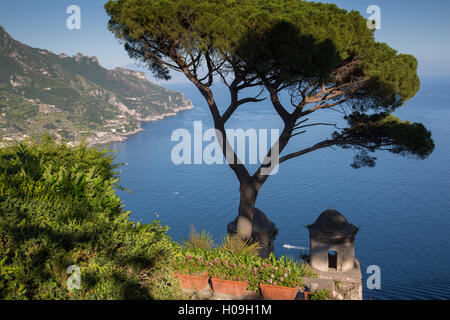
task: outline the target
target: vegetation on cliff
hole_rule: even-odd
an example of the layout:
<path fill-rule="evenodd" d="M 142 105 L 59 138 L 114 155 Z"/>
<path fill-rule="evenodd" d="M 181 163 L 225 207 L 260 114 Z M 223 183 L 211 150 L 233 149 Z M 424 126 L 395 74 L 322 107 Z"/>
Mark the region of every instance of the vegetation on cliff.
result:
<path fill-rule="evenodd" d="M 167 228 L 156 222 L 146 225 L 130 222 L 129 212 L 125 212 L 116 191 L 119 182 L 113 155 L 107 151 L 81 146 L 75 148 L 56 144 L 48 138 L 37 143 L 26 144 L 0 149 L 0 299 L 124 299 L 157 298 L 170 299 L 176 290 L 171 287 L 173 279 L 159 267 L 176 245 L 167 235 Z M 67 268 L 72 265 L 79 266 L 81 273 L 81 289 L 70 291 L 67 285 L 68 275 Z M 143 285 L 156 275 L 159 279 L 153 286 Z"/>
<path fill-rule="evenodd" d="M 0 112 L 0 138 L 16 140 L 22 139 L 26 136 L 33 137 L 48 133 L 57 139 L 78 142 L 87 136 L 90 143 L 121 140 L 127 135 L 140 130 L 140 121 L 157 119 L 164 115 L 173 114 L 180 110 L 193 107 L 191 103 L 180 93 L 161 87 L 146 80 L 145 73 L 119 68 L 108 70 L 103 68 L 95 57 L 87 57 L 80 54 L 70 57 L 64 54 L 57 55 L 49 51 L 30 47 L 15 40 L 0 26 Z"/>
<path fill-rule="evenodd" d="M 311 274 L 308 268 L 284 257 L 277 259 L 273 256 L 264 260 L 257 256 L 258 248 L 256 244 L 250 245 L 238 237 L 227 237 L 220 246 L 216 245 L 206 233 L 194 234 L 182 244 L 175 243 L 167 234 L 168 228 L 155 221 L 149 224 L 133 223 L 129 218 L 130 212 L 125 212 L 116 192 L 120 187 L 113 153 L 106 149 L 91 148 L 83 144 L 75 147 L 56 143 L 51 137 L 45 136 L 38 141 L 23 143 L 0 149 L 0 299 L 179 299 L 183 297 L 179 283 L 174 275 L 175 271 L 185 272 L 208 271 L 213 275 L 233 279 L 249 279 L 249 289 L 256 290 L 261 281 L 300 282 L 302 277 Z M 72 273 L 68 273 L 68 266 L 78 266 L 80 271 L 80 289 L 69 290 L 68 281 Z"/>

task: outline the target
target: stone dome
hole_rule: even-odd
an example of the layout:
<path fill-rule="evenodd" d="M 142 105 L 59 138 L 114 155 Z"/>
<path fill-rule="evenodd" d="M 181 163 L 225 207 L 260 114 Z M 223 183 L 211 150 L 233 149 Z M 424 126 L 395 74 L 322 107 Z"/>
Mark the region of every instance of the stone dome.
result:
<path fill-rule="evenodd" d="M 341 214 L 337 211 L 332 209 L 328 209 L 321 214 L 313 224 L 308 226 L 309 231 L 312 235 L 316 235 L 333 237 L 339 236 L 341 237 L 352 236 L 356 234 L 358 230 L 358 228 L 348 222 L 346 218 Z"/>

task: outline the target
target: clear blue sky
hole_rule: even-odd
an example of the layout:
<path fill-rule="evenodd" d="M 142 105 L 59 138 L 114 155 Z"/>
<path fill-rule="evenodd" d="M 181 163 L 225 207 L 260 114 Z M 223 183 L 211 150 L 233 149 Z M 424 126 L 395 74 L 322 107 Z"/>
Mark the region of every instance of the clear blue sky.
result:
<path fill-rule="evenodd" d="M 127 65 L 134 62 L 127 55 L 123 48 L 107 29 L 107 17 L 103 8 L 105 0 L 14 0 L 14 1 L 0 1 L 0 24 L 16 39 L 34 47 L 44 48 L 57 53 L 63 52 L 70 55 L 80 52 L 86 55 L 98 57 L 102 65 L 108 68 Z M 370 17 L 366 12 L 368 5 L 377 5 L 381 8 L 382 30 L 378 30 L 376 34 L 378 41 L 386 42 L 400 52 L 413 54 L 419 59 L 419 71 L 421 75 L 437 75 L 450 74 L 450 0 L 442 0 L 331 0 L 323 2 L 333 2 L 345 9 L 354 9 L 359 11 L 366 17 Z M 73 4 L 80 6 L 81 10 L 81 30 L 67 30 L 66 25 L 66 8 Z"/>

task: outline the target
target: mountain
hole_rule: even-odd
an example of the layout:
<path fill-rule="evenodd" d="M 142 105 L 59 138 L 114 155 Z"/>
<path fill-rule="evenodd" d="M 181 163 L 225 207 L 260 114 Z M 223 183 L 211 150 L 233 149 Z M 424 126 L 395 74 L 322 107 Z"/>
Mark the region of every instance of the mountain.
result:
<path fill-rule="evenodd" d="M 167 89 L 147 81 L 144 73 L 121 68 L 107 70 L 100 65 L 96 57 L 87 57 L 79 53 L 72 57 L 62 54 L 58 55 L 46 50 L 30 47 L 14 39 L 0 25 L 0 137 L 3 141 L 24 139 L 48 133 L 58 140 L 64 140 L 76 143 L 85 137 L 88 144 L 98 144 L 113 141 L 122 141 L 129 135 L 142 130 L 140 122 L 156 120 L 175 114 L 179 111 L 193 108 L 192 103 L 179 92 Z"/>

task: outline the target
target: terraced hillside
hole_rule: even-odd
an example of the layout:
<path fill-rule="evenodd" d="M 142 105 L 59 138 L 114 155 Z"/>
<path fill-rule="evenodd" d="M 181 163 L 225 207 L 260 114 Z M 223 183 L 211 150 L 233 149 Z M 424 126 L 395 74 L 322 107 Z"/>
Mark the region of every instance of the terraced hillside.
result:
<path fill-rule="evenodd" d="M 30 47 L 14 39 L 0 26 L 0 138 L 4 142 L 38 136 L 46 132 L 56 139 L 77 142 L 84 138 L 91 144 L 125 140 L 126 136 L 141 130 L 140 122 L 160 119 L 165 116 L 172 115 L 181 110 L 193 108 L 192 103 L 178 92 L 161 87 L 148 81 L 143 73 L 122 68 L 107 70 L 100 65 L 96 57 L 87 57 L 79 53 L 72 57 L 62 54 L 58 55 L 46 50 Z"/>

